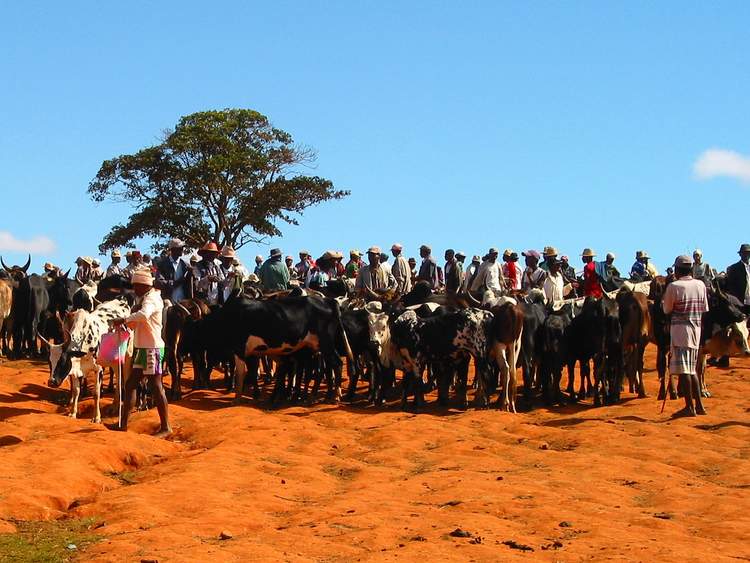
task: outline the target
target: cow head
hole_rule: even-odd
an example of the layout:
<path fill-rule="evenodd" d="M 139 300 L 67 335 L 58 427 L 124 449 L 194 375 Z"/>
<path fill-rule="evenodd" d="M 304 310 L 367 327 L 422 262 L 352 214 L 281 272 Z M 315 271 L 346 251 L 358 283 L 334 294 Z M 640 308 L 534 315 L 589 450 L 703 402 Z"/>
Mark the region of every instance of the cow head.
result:
<path fill-rule="evenodd" d="M 22 266 L 15 265 L 11 267 L 7 266 L 1 256 L 0 259 L 0 264 L 5 272 L 9 275 L 9 277 L 16 281 L 20 281 L 27 276 L 27 272 L 31 262 L 31 257 L 29 254 L 26 264 Z"/>
<path fill-rule="evenodd" d="M 750 335 L 750 331 L 745 320 L 733 323 L 729 328 L 729 337 L 731 341 L 731 347 L 736 349 L 736 354 L 748 356 L 750 353 L 750 346 L 748 343 L 748 339 Z"/>
<path fill-rule="evenodd" d="M 388 315 L 385 313 L 378 313 L 368 312 L 368 317 L 369 343 L 370 347 L 377 357 L 381 358 L 386 348 L 390 343 L 390 329 L 388 323 Z"/>

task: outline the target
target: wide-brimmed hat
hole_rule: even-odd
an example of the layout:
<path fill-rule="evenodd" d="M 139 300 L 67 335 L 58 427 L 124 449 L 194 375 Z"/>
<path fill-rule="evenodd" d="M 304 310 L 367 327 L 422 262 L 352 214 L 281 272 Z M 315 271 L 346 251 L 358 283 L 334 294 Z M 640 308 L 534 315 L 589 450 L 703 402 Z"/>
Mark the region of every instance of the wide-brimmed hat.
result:
<path fill-rule="evenodd" d="M 357 249 L 353 249 L 349 251 L 350 257 L 360 257 L 362 256 L 362 252 Z"/>
<path fill-rule="evenodd" d="M 530 257 L 535 258 L 538 260 L 540 257 L 540 253 L 534 249 L 530 249 L 521 253 L 525 257 Z"/>
<path fill-rule="evenodd" d="M 680 255 L 675 258 L 674 267 L 690 267 L 694 264 L 692 258 L 686 255 Z"/>
<path fill-rule="evenodd" d="M 596 255 L 594 251 L 590 248 L 584 248 L 583 253 L 582 251 L 581 257 L 595 257 Z"/>
<path fill-rule="evenodd" d="M 83 257 L 79 257 L 79 260 L 83 262 L 88 264 L 90 267 L 92 264 L 93 259 L 91 257 L 87 256 L 81 256 Z"/>
<path fill-rule="evenodd" d="M 403 248 L 402 244 L 398 243 L 394 243 L 391 248 L 391 250 L 396 250 L 400 251 L 404 249 Z"/>
<path fill-rule="evenodd" d="M 168 245 L 168 249 L 178 248 L 182 248 L 186 245 L 183 241 L 178 238 L 173 238 L 169 240 Z"/>
<path fill-rule="evenodd" d="M 44 270 L 54 270 L 54 268 L 55 268 L 53 264 L 49 262 L 46 262 L 44 265 Z"/>
<path fill-rule="evenodd" d="M 648 254 L 646 251 L 640 250 L 636 252 L 636 259 L 645 258 L 649 258 Z"/>
<path fill-rule="evenodd" d="M 133 272 L 131 279 L 131 284 L 138 284 L 142 285 L 153 286 L 153 277 L 150 271 L 146 269 L 138 269 Z"/>
<path fill-rule="evenodd" d="M 552 246 L 545 246 L 543 251 L 543 255 L 544 257 L 553 256 L 557 256 L 558 252 L 556 248 Z"/>
<path fill-rule="evenodd" d="M 340 255 L 341 254 L 336 251 L 332 250 L 328 250 L 322 254 L 318 260 L 333 260 L 339 257 Z"/>
<path fill-rule="evenodd" d="M 280 256 L 282 256 L 282 252 L 279 248 L 275 248 L 270 251 L 270 255 L 268 255 L 272 258 Z"/>
<path fill-rule="evenodd" d="M 488 255 L 495 254 L 499 254 L 499 253 L 498 249 L 494 247 L 490 247 L 489 252 L 488 250 Z"/>
<path fill-rule="evenodd" d="M 510 257 L 514 250 L 507 248 L 503 251 L 503 257 Z"/>
<path fill-rule="evenodd" d="M 118 249 L 114 249 L 113 251 L 112 249 L 111 256 L 113 258 L 117 257 L 120 258 L 121 256 L 121 251 Z"/>
<path fill-rule="evenodd" d="M 371 246 L 367 251 L 368 254 L 376 254 L 380 255 L 381 251 L 380 247 L 378 246 Z"/>
<path fill-rule="evenodd" d="M 236 254 L 234 249 L 230 246 L 226 244 L 221 250 L 220 256 L 224 258 L 235 258 Z"/>
<path fill-rule="evenodd" d="M 459 251 L 455 253 L 456 258 L 461 257 L 465 258 L 466 256 L 466 255 L 463 251 Z"/>
<path fill-rule="evenodd" d="M 206 253 L 210 252 L 214 252 L 218 253 L 219 249 L 216 243 L 212 241 L 207 241 L 204 245 L 199 251 L 198 249 L 198 254 L 202 256 Z"/>
<path fill-rule="evenodd" d="M 750 244 L 745 243 L 741 245 L 739 250 L 738 253 L 750 252 Z"/>

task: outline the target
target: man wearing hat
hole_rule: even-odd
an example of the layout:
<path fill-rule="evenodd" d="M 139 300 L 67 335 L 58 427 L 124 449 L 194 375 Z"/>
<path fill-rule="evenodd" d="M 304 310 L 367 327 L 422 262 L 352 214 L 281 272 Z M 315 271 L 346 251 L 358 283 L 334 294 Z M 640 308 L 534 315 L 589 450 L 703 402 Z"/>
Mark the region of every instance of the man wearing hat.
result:
<path fill-rule="evenodd" d="M 540 268 L 546 272 L 549 272 L 550 264 L 557 260 L 558 252 L 556 248 L 551 246 L 545 246 L 543 252 L 542 256 L 543 260 L 541 264 L 540 263 Z"/>
<path fill-rule="evenodd" d="M 509 290 L 520 290 L 521 288 L 523 271 L 517 263 L 519 258 L 517 253 L 511 249 L 506 249 L 503 253 L 503 258 L 502 272 L 505 280 L 506 286 Z"/>
<path fill-rule="evenodd" d="M 569 293 L 572 289 L 571 284 L 566 283 L 561 270 L 562 263 L 559 259 L 552 261 L 548 261 L 549 268 L 542 288 L 544 292 L 547 303 L 552 303 L 563 300 Z"/>
<path fill-rule="evenodd" d="M 540 253 L 535 250 L 531 249 L 521 253 L 525 259 L 526 268 L 523 273 L 522 280 L 522 289 L 527 291 L 534 288 L 541 289 L 546 278 L 546 272 L 539 267 Z"/>
<path fill-rule="evenodd" d="M 690 257 L 682 255 L 676 258 L 674 265 L 674 273 L 676 280 L 667 285 L 662 302 L 664 313 L 671 316 L 670 335 L 670 356 L 669 369 L 670 373 L 679 375 L 681 388 L 685 399 L 685 407 L 673 416 L 691 416 L 706 414 L 701 397 L 701 388 L 696 369 L 700 344 L 702 315 L 708 311 L 707 289 L 704 283 L 692 278 L 692 261 Z"/>
<path fill-rule="evenodd" d="M 168 255 L 158 260 L 156 264 L 156 275 L 155 286 L 161 291 L 163 299 L 168 299 L 175 303 L 183 299 L 187 298 L 189 278 L 188 276 L 189 268 L 188 264 L 183 260 L 184 246 L 184 242 L 177 238 L 173 238 L 168 243 Z"/>
<path fill-rule="evenodd" d="M 603 296 L 603 289 L 601 283 L 600 274 L 597 270 L 597 265 L 594 261 L 595 254 L 591 248 L 585 248 L 582 253 L 581 257 L 584 264 L 583 276 L 584 280 L 584 296 L 590 296 L 600 298 Z"/>
<path fill-rule="evenodd" d="M 353 249 L 349 253 L 350 257 L 349 261 L 345 264 L 345 274 L 348 278 L 352 279 L 356 278 L 360 269 L 363 265 L 362 258 L 362 254 L 358 249 Z"/>
<path fill-rule="evenodd" d="M 618 269 L 614 265 L 615 258 L 616 258 L 614 253 L 609 252 L 606 256 L 605 261 L 605 267 L 606 275 L 608 279 L 617 278 L 621 278 L 620 273 Z"/>
<path fill-rule="evenodd" d="M 750 308 L 750 283 L 748 283 L 750 276 L 750 244 L 745 243 L 741 245 L 738 252 L 740 260 L 726 268 L 726 292 L 736 297 L 747 309 Z"/>
<path fill-rule="evenodd" d="M 125 277 L 131 278 L 134 272 L 141 269 L 144 269 L 144 266 L 141 252 L 138 250 L 133 250 L 130 252 L 130 256 L 128 260 L 128 265 L 124 269 L 122 273 Z"/>
<path fill-rule="evenodd" d="M 380 267 L 380 248 L 376 246 L 371 246 L 367 252 L 368 263 L 360 269 L 355 282 L 355 288 L 360 295 L 366 299 L 372 299 L 396 288 L 396 281 L 392 273 L 388 273 L 384 269 Z"/>
<path fill-rule="evenodd" d="M 131 280 L 136 297 L 136 302 L 131 315 L 124 319 L 117 319 L 114 324 L 124 324 L 133 330 L 133 361 L 131 373 L 124 385 L 124 406 L 120 430 L 127 430 L 129 415 L 135 402 L 137 384 L 144 376 L 148 381 L 160 419 L 160 427 L 155 436 L 165 436 L 171 433 L 168 415 L 168 405 L 162 384 L 162 369 L 164 357 L 164 342 L 162 338 L 162 313 L 164 305 L 159 291 L 153 287 L 153 277 L 148 270 L 141 269 L 133 272 Z"/>
<path fill-rule="evenodd" d="M 478 272 L 474 280 L 469 288 L 472 293 L 481 294 L 483 303 L 494 297 L 498 297 L 503 294 L 504 280 L 500 265 L 496 262 L 500 252 L 495 248 L 490 248 L 485 261 L 481 264 Z"/>
<path fill-rule="evenodd" d="M 573 287 L 577 287 L 577 280 L 575 270 L 569 263 L 569 258 L 566 254 L 560 257 L 561 267 L 561 272 L 566 283 L 570 283 Z"/>
<path fill-rule="evenodd" d="M 394 262 L 392 267 L 391 272 L 396 282 L 396 290 L 400 295 L 404 295 L 410 291 L 412 286 L 411 275 L 411 269 L 406 258 L 402 254 L 403 246 L 399 243 L 394 243 L 391 248 L 391 252 L 394 258 Z"/>
<path fill-rule="evenodd" d="M 327 286 L 328 281 L 337 278 L 336 265 L 336 260 L 339 255 L 336 251 L 328 250 L 315 261 L 315 265 L 308 272 L 308 277 L 305 282 L 306 287 L 319 291 Z"/>
<path fill-rule="evenodd" d="M 420 257 L 423 259 L 418 272 L 417 277 L 417 281 L 424 281 L 428 282 L 433 290 L 437 290 L 440 285 L 437 269 L 437 265 L 431 254 L 431 248 L 427 245 L 420 245 Z"/>
<path fill-rule="evenodd" d="M 261 268 L 259 277 L 265 291 L 280 291 L 288 289 L 290 279 L 289 272 L 285 264 L 282 260 L 282 253 L 280 249 L 275 248 L 271 250 L 270 255 Z"/>
<path fill-rule="evenodd" d="M 254 273 L 259 276 L 260 269 L 263 265 L 264 259 L 262 255 L 256 255 L 255 260 L 255 264 Z M 287 260 L 291 259 L 293 263 L 293 261 L 293 260 L 291 256 L 287 256 Z"/>
<path fill-rule="evenodd" d="M 78 267 L 75 275 L 75 279 L 81 287 L 87 283 L 91 280 L 91 274 L 92 258 L 87 256 L 79 256 L 76 261 Z"/>
<path fill-rule="evenodd" d="M 220 266 L 224 278 L 220 284 L 220 303 L 225 303 L 233 291 L 242 290 L 247 273 L 244 267 L 242 266 L 237 258 L 235 250 L 230 245 L 225 245 L 219 254 Z"/>
<path fill-rule="evenodd" d="M 649 263 L 650 258 L 646 251 L 640 250 L 636 252 L 636 261 L 633 265 L 630 273 L 632 278 L 644 281 L 649 281 L 658 275 L 658 272 L 655 267 Z"/>
<path fill-rule="evenodd" d="M 210 305 L 215 305 L 220 303 L 220 284 L 225 280 L 224 275 L 219 265 L 216 260 L 219 254 L 219 249 L 215 242 L 208 240 L 198 252 L 201 258 L 194 270 L 196 281 L 195 285 L 198 296 Z"/>
<path fill-rule="evenodd" d="M 59 268 L 50 262 L 46 262 L 44 265 L 44 275 L 49 278 L 53 279 L 58 277 L 60 273 Z"/>
<path fill-rule="evenodd" d="M 104 276 L 104 272 L 101 267 L 100 261 L 97 259 L 92 259 L 91 280 L 97 283 L 102 280 Z"/>
<path fill-rule="evenodd" d="M 307 278 L 308 272 L 314 265 L 311 254 L 307 250 L 303 250 L 299 252 L 300 263 L 299 261 L 295 266 L 300 280 L 306 280 Z"/>
<path fill-rule="evenodd" d="M 467 268 L 464 274 L 464 279 L 462 285 L 462 291 L 467 292 L 474 282 L 479 272 L 481 265 L 481 257 L 478 255 L 474 255 L 471 262 Z"/>
<path fill-rule="evenodd" d="M 298 276 L 297 271 L 294 265 L 293 257 L 291 255 L 287 255 L 285 259 L 285 263 L 289 272 L 290 282 L 298 280 Z M 257 276 L 259 274 L 262 263 L 258 267 L 257 265 L 255 272 Z"/>
<path fill-rule="evenodd" d="M 699 249 L 695 249 L 693 253 L 693 266 L 692 275 L 693 279 L 701 280 L 708 285 L 710 285 L 715 276 L 713 271 L 710 265 L 703 261 L 703 252 Z"/>

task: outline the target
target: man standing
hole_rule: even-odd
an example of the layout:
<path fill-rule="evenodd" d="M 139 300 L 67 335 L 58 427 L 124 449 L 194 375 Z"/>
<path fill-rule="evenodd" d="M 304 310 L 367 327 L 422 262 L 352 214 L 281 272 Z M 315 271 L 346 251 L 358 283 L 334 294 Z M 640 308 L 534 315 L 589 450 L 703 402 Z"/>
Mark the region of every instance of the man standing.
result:
<path fill-rule="evenodd" d="M 298 276 L 297 271 L 293 263 L 293 257 L 289 255 L 285 259 L 285 263 L 289 272 L 290 281 L 298 281 Z M 261 258 L 261 264 L 257 266 L 255 272 L 259 278 L 259 274 L 262 264 L 262 256 Z"/>
<path fill-rule="evenodd" d="M 750 270 L 750 244 L 745 243 L 741 245 L 738 253 L 740 257 L 739 261 L 729 266 L 726 270 L 726 292 L 736 297 L 745 307 L 745 313 L 750 307 Z"/>
<path fill-rule="evenodd" d="M 461 287 L 462 278 L 462 274 L 460 265 L 456 258 L 455 253 L 453 249 L 446 249 L 444 256 L 446 261 L 443 269 L 446 293 L 456 295 Z"/>
<path fill-rule="evenodd" d="M 404 295 L 410 292 L 412 286 L 411 279 L 411 269 L 406 259 L 402 254 L 403 246 L 399 243 L 394 243 L 391 248 L 391 252 L 394 257 L 394 263 L 391 269 L 391 273 L 396 281 L 396 289 L 399 295 Z"/>
<path fill-rule="evenodd" d="M 542 256 L 543 260 L 539 267 L 546 272 L 550 272 L 550 265 L 557 260 L 558 252 L 556 248 L 551 246 L 545 246 L 543 252 Z"/>
<path fill-rule="evenodd" d="M 211 305 L 219 304 L 220 284 L 224 279 L 223 273 L 219 265 L 216 261 L 219 251 L 218 246 L 212 241 L 208 241 L 198 252 L 202 259 L 196 266 L 194 273 L 196 276 L 196 289 L 199 297 Z"/>
<path fill-rule="evenodd" d="M 507 288 L 512 291 L 515 290 L 521 290 L 522 282 L 522 271 L 517 262 L 519 258 L 517 253 L 511 249 L 506 249 L 503 254 L 503 262 L 502 271 Z"/>
<path fill-rule="evenodd" d="M 350 252 L 350 257 L 349 261 L 345 264 L 345 274 L 347 278 L 354 279 L 357 277 L 359 271 L 362 266 L 362 259 L 361 261 L 362 253 L 358 250 L 353 248 Z"/>
<path fill-rule="evenodd" d="M 667 285 L 662 302 L 664 313 L 671 316 L 670 335 L 670 373 L 679 375 L 680 383 L 685 399 L 685 407 L 673 416 L 693 416 L 706 414 L 701 398 L 701 391 L 696 369 L 700 343 L 702 315 L 709 310 L 705 283 L 693 279 L 691 274 L 693 265 L 689 256 L 677 256 L 674 266 L 675 281 Z"/>
<path fill-rule="evenodd" d="M 392 273 L 392 269 L 390 264 L 388 264 L 388 257 L 386 253 L 382 252 L 381 251 L 380 260 L 380 267 L 385 270 L 388 274 Z"/>
<path fill-rule="evenodd" d="M 603 295 L 603 291 L 600 278 L 597 272 L 596 264 L 593 259 L 597 255 L 589 248 L 585 248 L 582 253 L 582 261 L 584 264 L 583 278 L 584 276 L 584 296 L 592 296 L 600 299 Z"/>
<path fill-rule="evenodd" d="M 413 256 L 408 259 L 408 263 L 410 270 L 411 280 L 412 286 L 416 283 L 417 279 L 417 267 L 416 269 L 417 264 L 416 260 Z"/>
<path fill-rule="evenodd" d="M 260 270 L 263 264 L 264 260 L 262 255 L 256 255 L 255 260 L 255 264 L 254 273 L 259 276 Z M 287 260 L 293 262 L 293 260 L 291 256 L 287 256 Z M 290 266 L 291 268 L 291 263 Z"/>
<path fill-rule="evenodd" d="M 556 260 L 551 262 L 547 261 L 550 268 L 543 285 L 543 289 L 547 303 L 551 303 L 563 300 L 570 291 L 571 287 L 565 280 L 561 270 L 561 261 Z"/>
<path fill-rule="evenodd" d="M 124 386 L 124 394 L 125 400 L 120 429 L 126 432 L 130 412 L 134 404 L 137 384 L 143 377 L 147 378 L 156 405 L 160 420 L 160 427 L 155 436 L 162 437 L 171 433 L 168 415 L 168 406 L 162 383 L 162 369 L 164 357 L 164 343 L 161 337 L 163 302 L 159 292 L 153 286 L 153 277 L 148 270 L 137 270 L 132 273 L 133 288 L 137 298 L 133 313 L 125 319 L 117 319 L 114 324 L 124 324 L 134 330 L 133 340 L 134 348 L 132 371 Z"/>
<path fill-rule="evenodd" d="M 307 250 L 303 250 L 299 252 L 300 263 L 299 261 L 295 266 L 298 273 L 298 280 L 306 280 L 307 278 L 308 272 L 313 265 L 314 265 L 311 254 Z"/>
<path fill-rule="evenodd" d="M 497 258 L 500 252 L 495 248 L 490 248 L 486 260 L 482 263 L 476 276 L 470 288 L 471 293 L 481 293 L 483 303 L 494 297 L 498 297 L 502 295 L 504 282 L 503 275 L 500 266 L 497 262 Z"/>
<path fill-rule="evenodd" d="M 434 291 L 440 288 L 440 284 L 437 269 L 437 265 L 431 254 L 431 248 L 427 245 L 420 245 L 420 256 L 423 260 L 418 272 L 417 277 L 417 281 L 426 281 Z"/>
<path fill-rule="evenodd" d="M 225 303 L 233 291 L 239 290 L 243 289 L 244 278 L 243 273 L 244 268 L 240 265 L 233 247 L 227 245 L 222 248 L 219 256 L 221 272 L 224 278 L 220 285 L 220 303 Z"/>
<path fill-rule="evenodd" d="M 286 266 L 282 261 L 282 253 L 280 249 L 276 248 L 271 250 L 269 259 L 262 266 L 259 277 L 265 291 L 277 291 L 286 290 L 289 285 L 289 272 Z"/>
<path fill-rule="evenodd" d="M 714 278 L 714 274 L 712 269 L 708 263 L 703 262 L 703 252 L 699 249 L 695 249 L 693 253 L 693 263 L 692 276 L 694 279 L 702 281 L 709 286 Z"/>
<path fill-rule="evenodd" d="M 187 287 L 188 280 L 187 275 L 189 268 L 187 264 L 182 258 L 184 250 L 184 242 L 177 238 L 173 238 L 168 243 L 168 255 L 160 259 L 156 265 L 156 277 L 155 286 L 161 290 L 162 299 L 168 299 L 175 303 L 187 297 Z"/>
<path fill-rule="evenodd" d="M 539 267 L 540 254 L 535 250 L 531 249 L 521 253 L 525 258 L 526 269 L 524 271 L 522 279 L 522 289 L 527 290 L 536 288 L 541 290 L 546 277 L 546 272 Z"/>
<path fill-rule="evenodd" d="M 367 252 L 368 264 L 362 267 L 357 276 L 355 284 L 355 289 L 359 295 L 366 299 L 376 298 L 382 295 L 388 291 L 396 288 L 396 281 L 393 275 L 380 267 L 380 247 L 374 246 L 369 248 Z"/>

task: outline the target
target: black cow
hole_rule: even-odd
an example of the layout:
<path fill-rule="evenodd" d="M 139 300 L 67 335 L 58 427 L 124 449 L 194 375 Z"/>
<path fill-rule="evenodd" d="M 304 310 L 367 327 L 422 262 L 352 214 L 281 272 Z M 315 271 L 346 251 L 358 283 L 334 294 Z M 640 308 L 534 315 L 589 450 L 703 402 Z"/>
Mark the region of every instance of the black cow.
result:
<path fill-rule="evenodd" d="M 73 297 L 79 287 L 76 281 L 68 278 L 70 270 L 52 279 L 48 284 L 48 293 L 49 303 L 47 309 L 42 313 L 42 317 L 40 321 L 39 332 L 47 341 L 62 342 L 64 338 L 63 329 L 63 321 L 65 314 L 73 308 Z"/>
<path fill-rule="evenodd" d="M 542 361 L 539 372 L 540 384 L 544 400 L 549 404 L 562 403 L 562 396 L 560 388 L 563 367 L 568 366 L 568 380 L 567 391 L 571 400 L 575 400 L 574 385 L 574 359 L 572 358 L 570 340 L 573 336 L 571 328 L 574 318 L 581 313 L 581 306 L 577 305 L 571 301 L 555 311 L 550 311 L 543 324 L 541 337 L 538 348 L 541 348 L 542 356 Z"/>
<path fill-rule="evenodd" d="M 112 300 L 122 295 L 132 294 L 132 285 L 129 278 L 120 274 L 106 277 L 99 282 L 97 286 L 97 292 L 95 296 L 95 299 L 100 302 L 104 302 Z"/>
<path fill-rule="evenodd" d="M 677 391 L 671 377 L 667 378 L 667 358 L 669 351 L 671 339 L 670 334 L 670 326 L 671 320 L 670 316 L 664 313 L 662 302 L 667 284 L 672 280 L 663 276 L 658 276 L 651 281 L 649 292 L 649 313 L 651 324 L 649 335 L 651 340 L 657 347 L 656 367 L 660 384 L 658 395 L 658 400 L 665 400 L 668 386 L 669 397 L 673 400 L 677 398 Z"/>
<path fill-rule="evenodd" d="M 335 392 L 338 400 L 340 394 L 341 358 L 342 353 L 351 359 L 352 355 L 341 319 L 340 310 L 337 301 L 314 296 L 288 297 L 259 301 L 252 300 L 242 295 L 232 295 L 224 306 L 214 312 L 206 318 L 212 328 L 203 338 L 207 349 L 228 351 L 234 354 L 236 363 L 236 401 L 241 399 L 247 367 L 246 362 L 262 356 L 277 358 L 291 356 L 302 350 L 320 353 L 326 369 L 336 373 L 332 383 L 337 389 L 330 388 L 329 393 Z"/>
<path fill-rule="evenodd" d="M 600 299 L 590 297 L 586 298 L 581 313 L 572 320 L 570 331 L 571 337 L 568 341 L 570 356 L 569 370 L 574 369 L 576 362 L 580 362 L 581 378 L 581 387 L 578 394 L 585 395 L 587 384 L 589 393 L 593 394 L 595 406 L 599 406 L 604 402 L 608 404 L 619 401 L 620 383 L 622 376 L 622 352 L 621 329 L 617 302 L 605 295 Z M 591 385 L 589 360 L 594 363 L 594 385 Z M 571 399 L 576 396 L 571 393 Z"/>
<path fill-rule="evenodd" d="M 539 372 L 543 359 L 543 345 L 544 325 L 547 313 L 542 294 L 536 294 L 532 301 L 520 303 L 524 316 L 521 348 L 519 358 L 519 362 L 522 369 L 524 385 L 524 400 L 531 404 L 533 393 L 533 388 L 539 376 Z"/>
<path fill-rule="evenodd" d="M 376 369 L 373 363 L 373 356 L 370 345 L 370 337 L 368 319 L 369 312 L 364 309 L 342 311 L 342 323 L 347 335 L 354 360 L 347 360 L 347 369 L 349 380 L 348 390 L 346 396 L 347 400 L 354 400 L 356 393 L 356 389 L 359 378 L 369 371 L 369 388 L 368 397 L 371 402 L 375 402 L 375 373 Z"/>
<path fill-rule="evenodd" d="M 43 314 L 47 309 L 49 302 L 46 279 L 36 274 L 23 278 L 14 292 L 12 311 L 13 354 L 15 358 L 20 358 L 25 353 L 35 356 L 39 354 L 37 343 L 38 328 Z"/>

